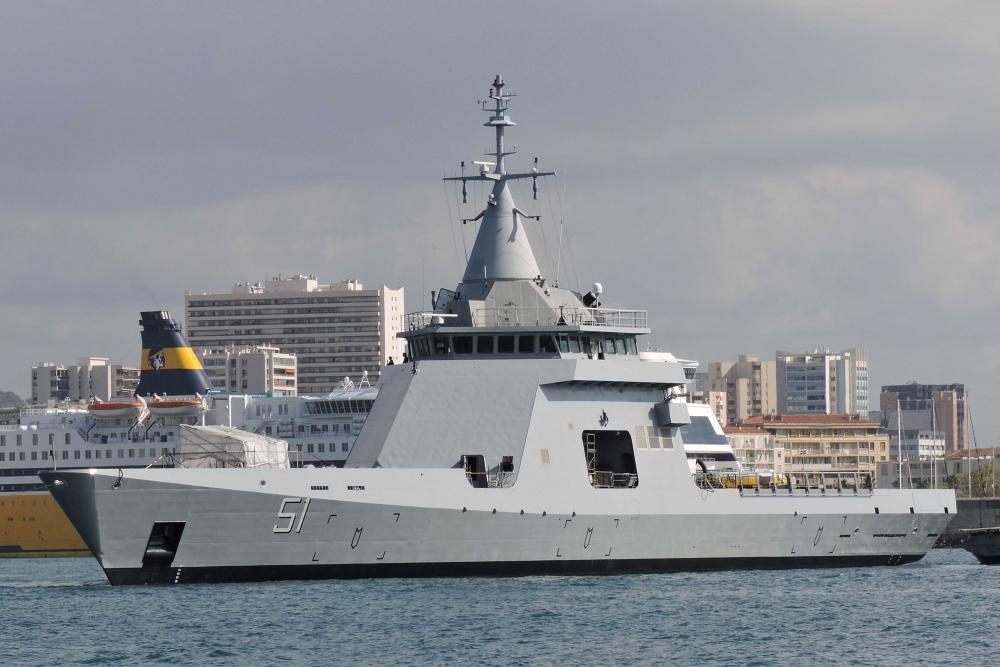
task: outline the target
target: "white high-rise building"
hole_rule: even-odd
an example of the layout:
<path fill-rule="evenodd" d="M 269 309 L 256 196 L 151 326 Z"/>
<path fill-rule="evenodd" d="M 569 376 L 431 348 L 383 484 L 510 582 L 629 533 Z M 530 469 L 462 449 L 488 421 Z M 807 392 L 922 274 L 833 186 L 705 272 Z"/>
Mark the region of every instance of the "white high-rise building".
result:
<path fill-rule="evenodd" d="M 866 351 L 855 348 L 839 352 L 832 352 L 828 349 L 799 353 L 780 351 L 776 352 L 778 414 L 848 414 L 867 418 L 869 410 L 868 359 Z"/>
<path fill-rule="evenodd" d="M 62 400 L 85 401 L 95 398 L 107 401 L 110 397 L 133 395 L 138 383 L 140 369 L 119 365 L 111 364 L 108 358 L 98 357 L 84 357 L 78 359 L 76 364 L 64 365 L 51 362 L 41 362 L 30 370 L 32 384 L 31 403 L 38 405 Z"/>
<path fill-rule="evenodd" d="M 345 376 L 358 383 L 366 371 L 373 384 L 390 357 L 400 363 L 405 347 L 404 341 L 395 337 L 401 329 L 404 312 L 404 288 L 394 289 L 384 286 L 366 291 L 356 279 L 323 285 L 313 276 L 298 275 L 290 277 L 279 276 L 263 283 L 238 283 L 227 293 L 186 293 L 186 331 L 192 347 L 217 348 L 240 346 L 270 345 L 297 357 L 297 387 L 299 395 L 327 393 L 340 386 Z"/>
<path fill-rule="evenodd" d="M 720 419 L 724 424 L 735 425 L 754 415 L 770 415 L 776 412 L 777 406 L 775 389 L 776 381 L 774 362 L 763 360 L 754 355 L 741 354 L 736 362 L 709 362 L 705 382 L 706 391 L 724 392 L 726 413 L 724 419 Z"/>
<path fill-rule="evenodd" d="M 295 355 L 281 352 L 277 347 L 260 345 L 248 347 L 232 347 L 218 349 L 208 348 L 194 348 L 214 388 L 219 390 L 236 393 L 267 394 L 278 396 L 297 396 L 297 361 Z"/>

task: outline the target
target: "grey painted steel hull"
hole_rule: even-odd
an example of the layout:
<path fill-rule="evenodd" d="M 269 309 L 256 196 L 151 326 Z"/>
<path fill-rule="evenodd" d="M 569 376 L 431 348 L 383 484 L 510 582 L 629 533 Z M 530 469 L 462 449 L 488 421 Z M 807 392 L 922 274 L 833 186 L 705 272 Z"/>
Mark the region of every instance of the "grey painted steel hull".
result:
<path fill-rule="evenodd" d="M 139 471 L 146 479 L 122 478 L 97 471 L 45 472 L 44 479 L 81 533 L 113 584 L 228 582 L 281 579 L 490 575 L 603 574 L 754 568 L 832 567 L 903 564 L 923 557 L 952 516 L 932 503 L 948 503 L 946 493 L 885 491 L 870 497 L 741 497 L 734 489 L 705 494 L 691 484 L 686 503 L 678 503 L 678 513 L 638 513 L 626 490 L 606 490 L 603 495 L 610 512 L 571 510 L 572 503 L 553 503 L 559 511 L 510 509 L 531 499 L 510 489 L 472 489 L 452 508 L 368 501 L 364 491 L 341 491 L 341 495 L 357 494 L 359 499 L 329 499 L 313 496 L 162 482 L 155 479 L 177 477 L 180 471 Z M 152 524 L 157 521 L 184 522 L 183 536 L 168 566 L 142 566 Z M 228 471 L 205 471 L 243 485 L 277 486 L 307 471 Z M 917 508 L 893 512 L 892 503 L 904 494 Z M 432 483 L 434 502 L 449 494 L 448 487 Z M 346 471 L 308 471 L 334 480 Z M 482 504 L 493 493 L 497 511 Z M 737 508 L 732 514 L 715 512 L 725 506 Z M 186 476 L 207 482 L 206 474 Z"/>

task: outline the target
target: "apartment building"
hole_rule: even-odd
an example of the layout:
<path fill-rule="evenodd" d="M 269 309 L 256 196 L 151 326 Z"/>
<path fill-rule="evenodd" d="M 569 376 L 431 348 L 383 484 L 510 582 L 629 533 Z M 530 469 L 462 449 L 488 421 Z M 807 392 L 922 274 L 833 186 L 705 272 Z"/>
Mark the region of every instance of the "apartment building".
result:
<path fill-rule="evenodd" d="M 784 449 L 785 472 L 861 472 L 875 475 L 878 462 L 889 460 L 889 436 L 881 431 L 879 423 L 856 415 L 836 414 L 817 414 L 813 415 L 779 415 L 750 417 L 740 426 L 758 428 L 769 432 L 774 438 L 774 447 Z"/>
<path fill-rule="evenodd" d="M 838 352 L 818 348 L 810 352 L 797 352 L 777 351 L 776 356 L 777 396 L 777 413 L 785 415 L 798 414 L 849 414 L 867 418 L 869 411 L 868 356 L 866 351 L 855 348 Z"/>
<path fill-rule="evenodd" d="M 704 379 L 704 392 L 722 392 L 725 396 L 725 418 L 720 420 L 723 424 L 736 425 L 751 416 L 773 414 L 777 411 L 776 376 L 776 367 L 774 362 L 762 359 L 757 356 L 744 354 L 739 356 L 736 362 L 709 362 Z"/>
<path fill-rule="evenodd" d="M 352 280 L 322 285 L 314 276 L 296 275 L 289 277 L 279 276 L 262 283 L 238 283 L 227 293 L 186 293 L 186 331 L 192 346 L 206 348 L 247 347 L 266 345 L 297 356 L 296 382 L 298 394 L 325 394 L 340 386 L 345 377 L 358 384 L 366 373 L 373 384 L 390 357 L 400 362 L 406 344 L 395 336 L 400 331 L 404 313 L 404 290 L 384 286 L 366 290 L 360 282 Z"/>
<path fill-rule="evenodd" d="M 139 369 L 120 365 L 111 364 L 108 358 L 98 357 L 84 357 L 78 359 L 76 364 L 65 365 L 52 362 L 40 362 L 31 369 L 31 404 L 42 405 L 52 402 L 68 400 L 79 401 L 87 401 L 93 398 L 105 400 L 115 396 L 133 396 L 139 380 Z"/>
<path fill-rule="evenodd" d="M 894 439 L 901 421 L 904 447 L 919 439 L 921 434 L 944 438 L 944 452 L 952 452 L 969 448 L 969 419 L 967 409 L 968 394 L 964 384 L 923 384 L 911 382 L 906 384 L 882 385 L 880 396 L 880 407 L 884 427 Z"/>
<path fill-rule="evenodd" d="M 194 348 L 214 389 L 235 393 L 266 394 L 277 396 L 297 396 L 297 361 L 294 354 L 282 353 L 277 347 L 261 345 L 257 346 L 238 347 L 234 346 L 219 349 L 207 348 Z"/>
<path fill-rule="evenodd" d="M 783 446 L 776 446 L 774 434 L 762 428 L 754 426 L 729 426 L 722 428 L 733 451 L 742 468 L 760 471 L 772 471 L 778 473 L 785 473 L 785 450 Z"/>

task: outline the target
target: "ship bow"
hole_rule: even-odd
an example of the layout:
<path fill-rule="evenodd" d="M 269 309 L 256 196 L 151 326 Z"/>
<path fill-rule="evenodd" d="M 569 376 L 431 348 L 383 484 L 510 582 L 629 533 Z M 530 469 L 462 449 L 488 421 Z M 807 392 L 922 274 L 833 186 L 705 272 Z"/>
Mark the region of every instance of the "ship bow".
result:
<path fill-rule="evenodd" d="M 64 471 L 52 470 L 39 472 L 39 476 L 94 556 L 100 560 L 101 549 L 96 507 L 94 476 L 88 471 Z"/>

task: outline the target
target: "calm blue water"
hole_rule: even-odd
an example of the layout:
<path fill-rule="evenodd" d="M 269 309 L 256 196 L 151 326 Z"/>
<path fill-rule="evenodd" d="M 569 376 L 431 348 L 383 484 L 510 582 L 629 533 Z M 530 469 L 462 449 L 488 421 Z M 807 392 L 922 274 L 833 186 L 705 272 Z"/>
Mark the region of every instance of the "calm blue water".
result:
<path fill-rule="evenodd" d="M 432 580 L 388 580 L 162 587 L 110 588 L 93 559 L 0 559 L 0 664 L 237 664 L 241 665 L 358 663 L 365 664 L 587 664 L 639 663 L 764 665 L 783 664 L 908 665 L 1000 664 L 1000 567 L 981 566 L 963 550 L 936 550 L 918 564 L 892 568 L 740 572 L 602 577 Z"/>

